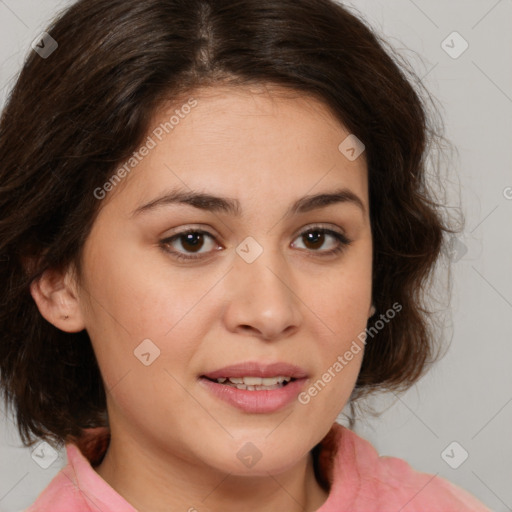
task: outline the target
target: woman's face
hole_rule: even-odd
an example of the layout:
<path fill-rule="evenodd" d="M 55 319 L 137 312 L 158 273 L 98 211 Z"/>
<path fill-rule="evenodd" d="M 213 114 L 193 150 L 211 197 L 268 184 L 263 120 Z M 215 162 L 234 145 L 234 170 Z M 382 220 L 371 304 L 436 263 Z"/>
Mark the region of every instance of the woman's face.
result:
<path fill-rule="evenodd" d="M 77 290 L 81 315 L 92 342 L 106 387 L 110 424 L 113 435 L 123 439 L 127 451 L 141 445 L 156 458 L 174 458 L 233 474 L 264 475 L 292 468 L 328 432 L 353 390 L 364 352 L 353 350 L 371 312 L 372 242 L 369 214 L 367 170 L 364 153 L 355 159 L 338 147 L 350 134 L 332 117 L 326 107 L 312 98 L 287 99 L 243 88 L 199 90 L 188 102 L 159 110 L 137 164 L 106 196 L 84 249 L 83 286 Z M 238 389 L 243 386 L 267 385 L 266 389 Z M 293 378 L 287 385 L 272 377 Z M 166 130 L 161 127 L 177 114 Z M 352 347 L 352 359 L 343 358 Z"/>

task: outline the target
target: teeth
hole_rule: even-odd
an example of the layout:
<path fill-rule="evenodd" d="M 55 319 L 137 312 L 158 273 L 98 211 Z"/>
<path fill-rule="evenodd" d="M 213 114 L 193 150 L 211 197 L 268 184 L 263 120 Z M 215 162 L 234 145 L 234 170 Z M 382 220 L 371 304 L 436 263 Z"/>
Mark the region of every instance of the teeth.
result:
<path fill-rule="evenodd" d="M 248 386 L 253 386 L 258 385 L 258 386 L 262 384 L 262 378 L 258 377 L 244 377 L 241 379 L 235 379 L 238 380 L 242 380 L 243 383 Z M 234 380 L 232 380 L 232 382 L 239 383 Z"/>
<path fill-rule="evenodd" d="M 291 381 L 291 377 L 287 376 L 268 377 L 266 378 L 248 376 L 246 377 L 242 377 L 218 378 L 215 380 L 219 383 L 226 383 L 228 380 L 227 384 L 242 390 L 276 389 L 282 387 L 283 383 Z"/>
<path fill-rule="evenodd" d="M 275 377 L 263 378 L 262 380 L 262 384 L 266 386 L 268 386 L 282 383 L 283 382 L 290 382 L 291 378 L 292 377 L 288 377 L 280 376 L 279 377 Z"/>

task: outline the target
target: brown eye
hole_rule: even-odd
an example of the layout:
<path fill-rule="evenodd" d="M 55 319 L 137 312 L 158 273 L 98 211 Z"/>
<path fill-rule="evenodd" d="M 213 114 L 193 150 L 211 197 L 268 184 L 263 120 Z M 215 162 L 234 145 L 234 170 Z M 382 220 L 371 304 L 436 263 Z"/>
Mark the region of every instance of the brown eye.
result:
<path fill-rule="evenodd" d="M 184 235 L 180 235 L 181 244 L 184 249 L 189 250 L 195 252 L 199 251 L 204 244 L 204 235 L 201 233 L 189 233 Z"/>
<path fill-rule="evenodd" d="M 312 244 L 307 247 L 315 250 L 319 249 L 324 244 L 325 240 L 325 233 L 315 230 L 317 231 L 310 231 L 303 235 L 306 244 Z"/>
<path fill-rule="evenodd" d="M 200 254 L 211 252 L 211 250 L 201 251 L 205 245 L 208 246 L 208 239 L 210 239 L 210 244 L 214 247 L 216 246 L 211 242 L 215 239 L 210 233 L 200 230 L 190 230 L 180 233 L 161 241 L 166 251 L 170 252 L 174 256 L 179 259 L 196 259 L 201 258 Z M 199 256 L 193 255 L 195 254 L 199 254 Z M 189 256 L 186 254 L 192 254 Z"/>
<path fill-rule="evenodd" d="M 313 227 L 301 233 L 298 238 L 302 239 L 304 244 L 308 250 L 321 256 L 326 256 L 338 253 L 345 249 L 351 242 L 343 234 L 336 231 L 320 227 Z M 326 250 L 320 250 L 329 240 L 331 238 L 331 242 Z"/>

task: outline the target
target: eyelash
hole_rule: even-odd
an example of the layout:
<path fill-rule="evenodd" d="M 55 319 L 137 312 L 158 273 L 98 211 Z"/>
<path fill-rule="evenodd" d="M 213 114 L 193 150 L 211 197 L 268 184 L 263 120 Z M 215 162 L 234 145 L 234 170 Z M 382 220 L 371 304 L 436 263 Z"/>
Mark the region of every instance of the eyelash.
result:
<path fill-rule="evenodd" d="M 330 235 L 334 237 L 339 243 L 337 247 L 328 251 L 322 251 L 312 250 L 309 252 L 317 253 L 321 257 L 327 257 L 339 254 L 345 250 L 352 242 L 344 235 L 336 231 L 319 226 L 313 226 L 299 234 L 297 238 L 311 232 Z M 182 253 L 168 248 L 173 241 L 189 234 L 199 234 L 206 235 L 214 239 L 216 238 L 207 231 L 192 228 L 176 234 L 171 237 L 165 239 L 160 242 L 164 251 L 170 254 L 175 258 L 182 261 L 188 261 L 202 259 L 206 256 L 186 256 Z"/>

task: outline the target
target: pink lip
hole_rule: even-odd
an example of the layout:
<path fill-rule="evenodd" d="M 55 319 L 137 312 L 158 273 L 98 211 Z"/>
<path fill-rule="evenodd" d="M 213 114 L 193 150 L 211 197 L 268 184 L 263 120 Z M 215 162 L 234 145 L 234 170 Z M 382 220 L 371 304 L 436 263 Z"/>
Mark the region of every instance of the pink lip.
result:
<path fill-rule="evenodd" d="M 299 367 L 285 363 L 276 363 L 267 365 L 255 362 L 248 362 L 233 365 L 202 375 L 198 381 L 213 395 L 231 405 L 248 413 L 270 413 L 278 411 L 294 401 L 307 381 L 307 373 Z M 236 377 L 245 377 L 243 376 L 266 377 L 289 376 L 295 379 L 280 388 L 272 390 L 241 390 L 231 386 L 215 382 L 209 379 Z"/>
<path fill-rule="evenodd" d="M 296 379 L 301 379 L 307 377 L 307 373 L 301 368 L 297 366 L 282 362 L 270 364 L 264 364 L 256 362 L 244 362 L 225 367 L 220 369 L 203 374 L 202 377 L 206 377 L 214 380 L 218 378 L 242 377 L 246 376 L 265 377 L 290 376 Z"/>

